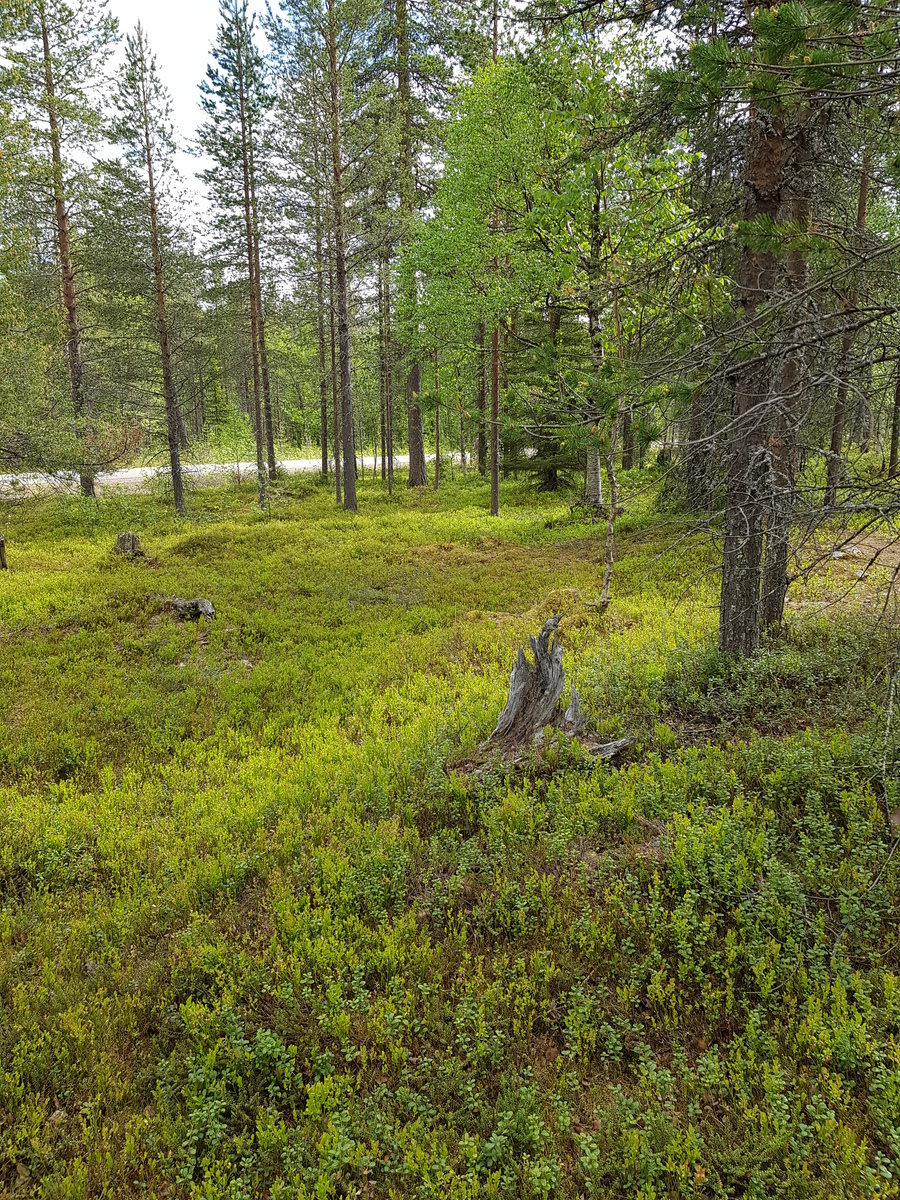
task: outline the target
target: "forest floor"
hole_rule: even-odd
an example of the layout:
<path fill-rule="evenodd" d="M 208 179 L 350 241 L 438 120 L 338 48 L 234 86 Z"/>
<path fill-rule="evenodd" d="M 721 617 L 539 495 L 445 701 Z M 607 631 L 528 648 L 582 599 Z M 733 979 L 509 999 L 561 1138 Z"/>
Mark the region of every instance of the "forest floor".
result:
<path fill-rule="evenodd" d="M 875 563 L 849 592 L 851 563 L 826 557 L 797 585 L 786 631 L 750 663 L 733 664 L 715 650 L 716 548 L 635 499 L 620 522 L 612 607 L 598 619 L 603 529 L 574 521 L 566 502 L 505 482 L 502 519 L 491 521 L 480 478 L 386 498 L 379 483 L 362 483 L 358 517 L 337 510 L 327 487 L 300 476 L 281 481 L 261 514 L 251 484 L 192 491 L 188 520 L 176 520 L 156 496 L 113 494 L 96 504 L 70 496 L 4 506 L 10 572 L 0 579 L 0 1193 L 25 1197 L 510 1197 L 896 1197 L 900 1183 L 900 865 L 891 680 L 897 639 L 883 600 L 894 571 Z M 625 763 L 597 765 L 570 742 L 554 740 L 517 769 L 490 763 L 481 748 L 502 708 L 515 649 L 558 611 L 566 666 L 601 737 L 636 736 Z M 165 606 L 170 595 L 212 599 L 214 623 L 181 624 Z M 113 553 L 117 532 L 139 533 L 149 558 L 128 562 Z"/>

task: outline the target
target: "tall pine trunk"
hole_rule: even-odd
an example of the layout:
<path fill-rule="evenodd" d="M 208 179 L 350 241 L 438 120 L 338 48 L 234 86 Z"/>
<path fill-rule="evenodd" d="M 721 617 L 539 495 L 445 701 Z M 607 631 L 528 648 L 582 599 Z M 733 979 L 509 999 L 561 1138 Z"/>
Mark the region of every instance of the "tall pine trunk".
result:
<path fill-rule="evenodd" d="M 851 288 L 843 299 L 843 318 L 845 329 L 841 343 L 839 365 L 839 378 L 833 413 L 829 456 L 827 466 L 824 506 L 832 509 L 836 503 L 837 491 L 844 468 L 843 448 L 850 377 L 850 357 L 854 339 L 852 327 L 856 314 L 856 290 Z M 856 225 L 858 241 L 862 242 L 866 226 L 869 177 L 869 161 L 865 158 L 860 178 Z"/>
<path fill-rule="evenodd" d="M 259 252 L 259 239 L 257 235 L 256 242 L 256 252 L 258 323 L 263 409 L 266 434 L 266 445 L 269 479 L 276 479 L 277 467 L 274 442 L 274 430 L 275 426 L 271 401 L 271 389 L 265 329 L 265 315 L 262 294 Z"/>
<path fill-rule="evenodd" d="M 314 167 L 316 180 L 315 201 L 316 277 L 317 323 L 320 409 L 321 474 L 323 479 L 327 479 L 328 473 L 328 395 L 326 365 L 326 351 L 324 317 L 324 284 L 322 219 L 320 186 L 319 181 L 320 165 L 317 136 L 314 143 Z"/>
<path fill-rule="evenodd" d="M 329 307 L 330 329 L 332 413 L 332 438 L 334 450 L 335 478 L 335 497 L 338 504 L 342 502 L 341 429 L 341 412 L 337 348 L 337 338 L 335 312 L 335 291 L 331 232 L 329 228 L 328 252 L 329 258 Z"/>
<path fill-rule="evenodd" d="M 347 274 L 343 171 L 340 121 L 341 117 L 341 88 L 337 55 L 335 0 L 328 0 L 328 46 L 331 107 L 331 152 L 333 179 L 334 242 L 338 311 L 338 339 L 341 392 L 342 438 L 344 469 L 344 506 L 346 510 L 357 512 L 355 448 L 350 360 L 349 299 Z"/>
<path fill-rule="evenodd" d="M 888 473 L 890 478 L 894 478 L 898 472 L 898 446 L 900 446 L 900 364 L 898 364 L 895 374 L 893 399 L 892 406 Z"/>
<path fill-rule="evenodd" d="M 239 36 L 237 46 L 238 93 L 241 133 L 241 156 L 249 294 L 252 369 L 253 377 L 253 409 L 259 501 L 260 507 L 265 507 L 267 496 L 266 472 L 263 447 L 264 441 L 263 416 L 261 400 L 261 380 L 259 346 L 259 302 L 257 292 L 256 249 L 252 203 L 250 162 L 243 54 Z"/>
<path fill-rule="evenodd" d="M 490 471 L 491 493 L 491 516 L 499 516 L 500 445 L 499 422 L 500 360 L 500 335 L 499 324 L 495 324 L 491 333 L 491 397 L 490 420 Z M 492 58 L 495 64 L 498 56 L 498 2 L 494 0 L 493 9 L 493 41 Z M 495 208 L 492 224 L 495 234 L 499 229 L 499 216 Z M 496 256 L 493 261 L 493 269 L 499 272 L 499 262 Z"/>
<path fill-rule="evenodd" d="M 394 426 L 393 409 L 393 372 L 390 275 L 390 259 L 389 254 L 386 258 L 384 282 L 385 358 L 385 417 L 387 452 L 387 479 L 389 496 L 393 493 L 394 455 L 393 430 Z"/>
<path fill-rule="evenodd" d="M 738 271 L 739 296 L 743 317 L 740 328 L 752 347 L 738 383 L 729 434 L 726 485 L 725 529 L 721 584 L 719 646 L 723 652 L 744 656 L 754 653 L 759 646 L 761 576 L 768 467 L 766 443 L 770 373 L 766 358 L 753 343 L 767 336 L 759 326 L 758 311 L 771 297 L 776 281 L 777 260 L 774 252 L 743 246 Z M 745 155 L 745 197 L 742 217 L 748 222 L 764 217 L 774 224 L 778 217 L 784 168 L 785 134 L 783 118 L 750 104 Z"/>
<path fill-rule="evenodd" d="M 183 427 L 177 399 L 172 369 L 161 244 L 159 232 L 158 210 L 149 121 L 149 107 L 143 78 L 141 84 L 141 96 L 148 184 L 152 255 L 155 287 L 158 338 L 161 360 L 171 475 L 175 508 L 180 515 L 186 514 L 180 453 Z"/>
<path fill-rule="evenodd" d="M 379 255 L 378 266 L 378 318 L 379 336 L 378 340 L 379 350 L 379 420 L 381 463 L 381 481 L 386 482 L 386 373 L 384 313 L 384 283 L 383 279 L 384 271 L 383 263 Z"/>
<path fill-rule="evenodd" d="M 408 487 L 427 486 L 428 481 L 424 441 L 424 422 L 422 409 L 418 401 L 421 391 L 421 369 L 419 361 L 413 361 L 407 379 L 407 403 L 409 450 L 409 468 Z"/>
<path fill-rule="evenodd" d="M 319 343 L 319 440 L 322 451 L 322 479 L 328 479 L 328 377 L 325 370 L 325 272 L 323 260 L 322 235 L 322 185 L 320 185 L 320 171 L 322 164 L 319 159 L 318 116 L 316 104 L 313 104 L 313 123 L 316 128 L 313 133 L 313 168 L 316 173 L 316 234 L 316 281 L 317 331 Z"/>
<path fill-rule="evenodd" d="M 78 424 L 89 413 L 84 390 L 81 336 L 77 310 L 77 303 L 68 216 L 65 198 L 61 143 L 53 66 L 44 0 L 40 0 L 38 8 L 41 26 L 47 109 L 51 145 L 53 192 L 58 251 L 60 260 L 61 289 L 66 321 L 66 359 L 74 417 Z M 80 484 L 83 495 L 91 498 L 95 495 L 94 474 L 81 470 Z M 78 432 L 83 437 L 83 429 Z"/>
<path fill-rule="evenodd" d="M 806 335 L 809 310 L 807 295 L 809 279 L 808 261 L 802 248 L 788 251 L 784 272 L 784 289 L 787 299 L 787 308 L 780 335 L 784 342 L 776 372 L 775 427 L 770 446 L 771 454 L 772 498 L 766 540 L 762 582 L 762 622 L 765 629 L 774 630 L 781 625 L 789 579 L 788 572 L 790 532 L 794 513 L 799 450 L 799 435 L 805 386 Z M 810 226 L 813 186 L 814 159 L 812 142 L 814 114 L 808 111 L 797 115 L 792 125 L 785 161 L 785 175 L 779 222 L 806 232 Z"/>
<path fill-rule="evenodd" d="M 276 463 L 274 443 L 274 427 L 272 411 L 270 381 L 265 330 L 265 318 L 262 287 L 259 222 L 254 151 L 254 137 L 252 121 L 248 119 L 248 157 L 253 221 L 257 316 L 262 392 L 262 401 L 265 424 L 266 444 L 269 478 L 274 480 L 276 476 Z"/>
<path fill-rule="evenodd" d="M 441 468 L 440 461 L 440 392 L 438 352 L 435 348 L 434 355 L 435 393 L 435 457 L 434 490 L 439 490 Z"/>
<path fill-rule="evenodd" d="M 415 179 L 413 158 L 410 55 L 407 0 L 395 0 L 395 13 L 397 49 L 396 73 L 401 116 L 401 205 L 406 222 L 411 223 L 415 205 Z M 408 364 L 406 392 L 409 456 L 408 488 L 427 486 L 428 480 L 424 438 L 424 421 L 420 402 L 421 384 L 421 371 L 419 362 L 413 359 Z M 413 282 L 409 298 L 414 309 L 416 300 Z"/>

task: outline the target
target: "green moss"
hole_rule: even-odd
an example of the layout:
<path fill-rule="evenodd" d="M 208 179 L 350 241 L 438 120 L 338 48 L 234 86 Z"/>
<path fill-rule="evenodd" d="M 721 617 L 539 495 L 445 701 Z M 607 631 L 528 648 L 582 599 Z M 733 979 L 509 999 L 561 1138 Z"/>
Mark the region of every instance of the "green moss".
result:
<path fill-rule="evenodd" d="M 600 622 L 582 603 L 599 591 L 601 547 L 597 531 L 565 523 L 565 508 L 510 488 L 500 522 L 485 517 L 485 488 L 476 480 L 390 500 L 363 484 L 360 517 L 336 512 L 326 488 L 291 480 L 260 515 L 249 487 L 196 492 L 190 522 L 176 522 L 147 497 L 57 502 L 8 514 L 10 573 L 0 584 L 0 1187 L 40 1197 L 134 1196 L 881 1197 L 896 1195 L 900 1144 L 900 988 L 895 916 L 900 870 L 884 817 L 883 729 L 878 723 L 885 645 L 858 617 L 796 624 L 749 669 L 738 670 L 711 650 L 715 599 L 711 548 L 690 542 L 677 563 L 657 557 L 668 539 L 638 507 L 619 542 L 614 606 Z M 551 608 L 564 608 L 567 660 L 598 728 L 637 731 L 638 745 L 621 771 L 594 765 L 571 746 L 552 744 L 517 774 L 497 767 L 479 779 L 467 768 L 502 706 L 513 651 Z M 161 604 L 171 594 L 212 598 L 219 617 L 210 627 L 174 623 Z M 127 564 L 110 552 L 116 532 L 139 531 L 153 561 Z"/>

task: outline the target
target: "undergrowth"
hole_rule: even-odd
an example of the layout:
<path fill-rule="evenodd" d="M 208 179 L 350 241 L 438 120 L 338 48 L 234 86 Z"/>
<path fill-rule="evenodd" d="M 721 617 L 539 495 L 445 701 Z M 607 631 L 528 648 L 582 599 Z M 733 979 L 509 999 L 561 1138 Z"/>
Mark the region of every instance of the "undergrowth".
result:
<path fill-rule="evenodd" d="M 900 869 L 888 817 L 897 803 L 892 734 L 883 715 L 893 652 L 891 633 L 859 611 L 792 621 L 753 663 L 736 665 L 714 651 L 715 596 L 709 549 L 690 544 L 673 571 L 650 509 L 630 512 L 619 541 L 614 606 L 599 620 L 592 609 L 603 567 L 599 529 L 562 520 L 566 506 L 508 485 L 501 521 L 486 518 L 484 485 L 475 480 L 390 500 L 363 484 L 358 518 L 336 511 L 328 491 L 308 480 L 283 483 L 262 515 L 249 488 L 198 489 L 189 522 L 174 520 L 148 496 L 52 502 L 6 514 L 11 572 L 0 585 L 0 1187 L 23 1197 L 294 1197 L 891 1197 L 900 1182 L 900 973 L 896 930 Z M 637 736 L 622 767 L 596 765 L 571 744 L 553 741 L 523 768 L 470 769 L 501 708 L 514 650 L 552 612 L 562 612 L 566 662 L 597 730 Z M 173 594 L 213 599 L 219 617 L 209 627 L 176 623 L 163 604 Z M 142 535 L 149 560 L 130 564 L 112 553 L 116 532 L 128 527 Z"/>

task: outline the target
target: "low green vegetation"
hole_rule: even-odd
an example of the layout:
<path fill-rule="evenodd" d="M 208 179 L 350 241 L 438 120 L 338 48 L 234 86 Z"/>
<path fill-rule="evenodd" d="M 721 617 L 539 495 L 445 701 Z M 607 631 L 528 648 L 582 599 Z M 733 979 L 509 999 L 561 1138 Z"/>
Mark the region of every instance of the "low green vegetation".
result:
<path fill-rule="evenodd" d="M 4 512 L 11 570 L 0 586 L 0 1191 L 33 1197 L 362 1197 L 894 1197 L 900 1189 L 900 971 L 897 926 L 900 860 L 887 815 L 898 805 L 888 701 L 893 642 L 871 599 L 823 608 L 846 582 L 826 572 L 811 576 L 781 639 L 738 667 L 715 651 L 716 549 L 694 539 L 661 558 L 673 535 L 636 500 L 620 523 L 613 605 L 602 618 L 584 604 L 598 595 L 603 529 L 575 521 L 565 503 L 505 484 L 501 520 L 486 518 L 486 486 L 472 477 L 429 492 L 361 485 L 362 516 L 336 511 L 329 489 L 304 479 L 283 482 L 261 514 L 253 486 L 197 490 L 182 522 L 151 496 L 55 501 Z M 505 767 L 480 750 L 503 704 L 514 649 L 552 612 L 562 612 L 566 663 L 596 730 L 637 740 L 620 766 L 597 765 L 571 743 L 552 742 L 523 766 Z M 169 595 L 211 598 L 219 615 L 209 626 L 178 623 L 164 607 Z M 120 529 L 139 532 L 149 558 L 129 563 L 112 553 Z"/>

